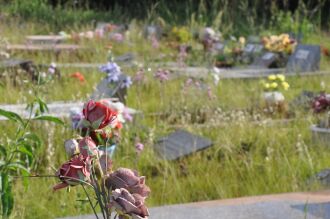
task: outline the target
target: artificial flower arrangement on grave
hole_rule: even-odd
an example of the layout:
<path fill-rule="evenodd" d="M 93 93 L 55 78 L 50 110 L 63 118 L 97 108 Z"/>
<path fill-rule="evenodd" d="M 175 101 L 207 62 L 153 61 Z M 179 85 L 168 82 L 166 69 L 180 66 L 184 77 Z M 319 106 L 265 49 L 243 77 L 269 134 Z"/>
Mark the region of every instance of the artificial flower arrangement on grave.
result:
<path fill-rule="evenodd" d="M 288 90 L 290 86 L 285 77 L 283 74 L 278 74 L 276 75 L 269 75 L 267 79 L 267 81 L 262 81 L 262 84 L 264 92 L 264 98 L 267 105 L 277 105 L 284 102 L 285 98 L 282 92 Z"/>
<path fill-rule="evenodd" d="M 146 218 L 150 215 L 145 204 L 145 200 L 151 191 L 145 183 L 145 177 L 139 176 L 136 171 L 126 168 L 119 168 L 113 171 L 113 162 L 111 159 L 111 151 L 108 150 L 114 142 L 117 142 L 120 128 L 117 113 L 109 108 L 104 102 L 95 102 L 91 100 L 84 105 L 82 112 L 83 116 L 76 128 L 81 132 L 79 137 L 65 141 L 65 150 L 68 156 L 69 160 L 62 164 L 56 173 L 61 182 L 53 187 L 54 191 L 70 186 L 82 186 L 85 193 L 96 217 L 99 218 L 96 212 L 96 206 L 99 205 L 102 217 L 106 219 L 110 219 L 112 214 L 119 215 L 119 218 L 131 218 L 139 219 Z M 93 197 L 89 194 L 92 189 Z"/>
<path fill-rule="evenodd" d="M 312 107 L 313 111 L 317 116 L 318 114 L 318 122 L 317 127 L 322 128 L 330 128 L 330 95 L 325 93 L 326 92 L 322 92 L 319 96 L 315 97 L 312 103 Z"/>
<path fill-rule="evenodd" d="M 272 35 L 268 37 L 263 37 L 262 40 L 265 49 L 276 54 L 276 66 L 279 67 L 284 67 L 286 64 L 289 57 L 294 51 L 296 47 L 297 43 L 294 39 L 290 38 L 291 37 L 287 34 L 282 34 L 278 35 Z"/>

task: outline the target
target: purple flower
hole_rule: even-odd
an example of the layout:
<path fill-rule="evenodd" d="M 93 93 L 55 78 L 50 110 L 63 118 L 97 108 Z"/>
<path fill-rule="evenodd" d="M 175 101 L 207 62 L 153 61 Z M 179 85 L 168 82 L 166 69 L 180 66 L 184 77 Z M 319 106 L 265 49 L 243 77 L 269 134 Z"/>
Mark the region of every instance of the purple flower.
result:
<path fill-rule="evenodd" d="M 72 124 L 72 129 L 75 129 L 80 128 L 78 127 L 79 123 L 83 117 L 83 115 L 81 109 L 77 108 L 74 108 L 70 109 L 70 116 Z"/>
<path fill-rule="evenodd" d="M 122 114 L 123 114 L 124 120 L 127 121 L 132 122 L 133 121 L 133 117 L 128 111 L 126 107 L 125 107 Z"/>
<path fill-rule="evenodd" d="M 159 43 L 156 37 L 154 36 L 156 35 L 152 35 L 151 39 L 152 47 L 156 49 L 159 48 Z"/>
<path fill-rule="evenodd" d="M 102 72 L 107 73 L 107 78 L 109 82 L 117 82 L 119 79 L 120 74 L 121 76 L 121 70 L 119 66 L 114 62 L 108 62 L 107 64 L 100 66 L 99 70 Z"/>
<path fill-rule="evenodd" d="M 168 70 L 158 69 L 156 73 L 155 72 L 154 77 L 160 81 L 161 82 L 163 82 L 169 80 L 169 72 Z"/>
<path fill-rule="evenodd" d="M 56 68 L 56 64 L 55 63 L 51 63 L 48 69 L 48 73 L 52 75 L 55 74 Z"/>
<path fill-rule="evenodd" d="M 138 70 L 135 75 L 133 80 L 139 82 L 141 82 L 145 80 L 145 75 L 144 68 L 143 70 L 142 68 Z"/>
<path fill-rule="evenodd" d="M 122 81 L 121 88 L 128 88 L 132 85 L 132 81 L 130 76 L 126 76 L 124 80 Z"/>
<path fill-rule="evenodd" d="M 143 151 L 144 147 L 145 146 L 141 143 L 139 142 L 135 144 L 135 146 L 137 153 L 141 153 Z"/>

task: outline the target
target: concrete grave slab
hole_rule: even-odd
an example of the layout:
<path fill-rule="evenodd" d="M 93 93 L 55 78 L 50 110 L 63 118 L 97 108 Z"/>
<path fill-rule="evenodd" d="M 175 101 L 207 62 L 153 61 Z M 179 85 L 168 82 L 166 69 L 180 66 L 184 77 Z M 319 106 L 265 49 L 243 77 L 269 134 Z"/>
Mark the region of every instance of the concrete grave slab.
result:
<path fill-rule="evenodd" d="M 84 103 L 85 102 L 55 102 L 47 104 L 49 110 L 48 115 L 50 115 L 64 118 L 69 116 L 70 114 L 71 109 L 76 108 L 81 109 L 82 111 Z M 8 111 L 14 112 L 19 115 L 23 118 L 25 118 L 25 119 L 29 117 L 29 113 L 26 109 L 26 104 L 2 104 L 4 105 L 0 105 L 0 109 L 2 109 Z M 131 114 L 136 114 L 141 112 L 131 108 L 126 108 L 128 113 Z M 0 120 L 6 120 L 6 118 L 0 116 Z"/>
<path fill-rule="evenodd" d="M 271 52 L 267 52 L 263 54 L 260 57 L 256 58 L 254 62 L 249 66 L 252 66 L 258 68 L 269 68 L 273 66 L 276 61 L 276 54 L 275 54 Z"/>

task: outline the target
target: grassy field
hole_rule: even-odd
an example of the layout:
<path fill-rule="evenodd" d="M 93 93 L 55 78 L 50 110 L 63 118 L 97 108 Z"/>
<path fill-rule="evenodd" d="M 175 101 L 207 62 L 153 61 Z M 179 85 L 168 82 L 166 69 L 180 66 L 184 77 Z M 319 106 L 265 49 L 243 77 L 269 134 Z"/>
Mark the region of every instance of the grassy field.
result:
<path fill-rule="evenodd" d="M 134 123 L 125 125 L 122 135 L 122 139 L 114 158 L 115 167 L 124 166 L 137 169 L 140 173 L 147 176 L 147 184 L 153 189 L 147 206 L 152 206 L 263 194 L 284 192 L 320 190 L 322 186 L 308 180 L 319 171 L 330 166 L 330 149 L 313 141 L 309 128 L 316 120 L 313 114 L 298 107 L 290 106 L 288 115 L 266 114 L 263 110 L 262 90 L 259 79 L 243 80 L 221 79 L 218 85 L 214 85 L 211 75 L 205 82 L 211 86 L 215 99 L 209 99 L 205 90 L 192 89 L 185 93 L 181 90 L 186 78 L 180 78 L 168 81 L 162 84 L 152 77 L 160 57 L 164 54 L 167 59 L 173 61 L 175 52 L 163 44 L 157 51 L 151 47 L 150 43 L 143 39 L 137 28 L 132 28 L 128 42 L 113 44 L 113 51 L 116 56 L 129 51 L 136 54 L 136 67 L 122 67 L 125 73 L 133 76 L 138 69 L 139 62 L 151 68 L 151 72 L 147 72 L 147 80 L 143 85 L 135 84 L 128 91 L 128 106 L 142 111 L 144 116 L 137 117 Z M 92 213 L 81 188 L 76 187 L 66 191 L 52 192 L 52 186 L 57 183 L 57 178 L 32 178 L 27 189 L 23 187 L 22 179 L 15 179 L 15 207 L 11 218 L 49 218 Z M 97 69 L 91 70 L 72 68 L 62 68 L 62 80 L 56 80 L 41 87 L 40 94 L 45 102 L 86 100 L 92 92 L 96 85 L 104 76 Z M 152 149 L 153 141 L 177 128 L 182 128 L 210 139 L 215 143 L 211 148 L 180 160 L 169 162 L 159 159 Z M 33 130 L 43 139 L 43 147 L 38 150 L 38 167 L 34 173 L 49 175 L 54 173 L 57 168 L 66 158 L 63 148 L 63 141 L 73 135 L 70 126 L 70 122 L 66 120 L 68 127 L 64 128 L 49 124 L 33 122 Z M 12 54 L 40 63 L 47 64 L 53 61 L 60 63 L 80 62 L 105 63 L 107 51 L 105 41 L 86 41 L 81 43 L 93 49 L 76 55 L 62 54 L 58 59 L 52 54 Z M 288 104 L 303 90 L 320 91 L 322 81 L 326 86 L 326 91 L 330 89 L 330 75 L 301 77 L 299 76 L 289 77 L 290 89 L 284 93 Z M 36 86 L 29 82 L 16 86 L 2 79 L 0 89 L 0 103 L 26 103 L 34 98 L 33 90 Z M 47 34 L 51 32 L 49 28 L 32 23 L 22 24 L 18 30 L 11 27 L 21 25 L 11 20 L 10 24 L 0 24 L 3 36 L 13 43 L 23 42 L 25 34 Z M 304 42 L 330 46 L 329 33 L 314 33 Z M 15 130 L 11 123 L 1 121 L 1 142 L 12 136 Z M 135 155 L 134 140 L 135 136 L 139 136 L 145 145 L 145 149 L 139 158 Z M 69 76 L 79 70 L 85 77 L 87 82 L 83 85 Z M 330 60 L 322 56 L 321 70 L 330 70 Z M 289 118 L 289 122 L 276 122 L 282 118 Z M 73 27 L 81 31 L 91 27 Z M 162 113 L 166 116 L 158 116 L 154 113 Z"/>

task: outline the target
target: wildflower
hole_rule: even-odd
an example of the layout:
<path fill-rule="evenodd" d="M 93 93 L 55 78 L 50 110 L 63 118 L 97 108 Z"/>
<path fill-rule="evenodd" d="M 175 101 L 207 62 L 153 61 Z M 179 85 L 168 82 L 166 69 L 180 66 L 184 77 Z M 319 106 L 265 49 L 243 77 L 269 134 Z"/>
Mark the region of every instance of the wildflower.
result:
<path fill-rule="evenodd" d="M 120 87 L 123 88 L 128 88 L 132 85 L 132 81 L 130 76 L 126 76 L 123 80 Z"/>
<path fill-rule="evenodd" d="M 119 79 L 120 74 L 121 76 L 121 70 L 119 66 L 114 62 L 109 62 L 106 64 L 99 67 L 101 68 L 99 68 L 101 72 L 107 73 L 107 77 L 109 82 L 117 82 Z"/>
<path fill-rule="evenodd" d="M 141 153 L 143 151 L 144 147 L 145 146 L 141 143 L 139 142 L 135 144 L 135 146 L 137 153 Z"/>
<path fill-rule="evenodd" d="M 158 69 L 156 73 L 154 75 L 155 78 L 159 79 L 160 82 L 163 82 L 169 80 L 169 72 L 168 70 Z"/>
<path fill-rule="evenodd" d="M 48 69 L 48 73 L 52 75 L 54 75 L 56 71 L 56 64 L 53 62 L 52 62 L 49 67 Z"/>
<path fill-rule="evenodd" d="M 274 74 L 268 76 L 269 81 L 270 80 L 276 80 L 276 75 L 272 75 Z"/>
<path fill-rule="evenodd" d="M 83 76 L 80 72 L 76 72 L 72 74 L 71 73 L 70 77 L 78 79 L 81 83 L 84 83 L 86 81 L 84 75 Z"/>

